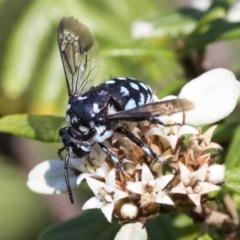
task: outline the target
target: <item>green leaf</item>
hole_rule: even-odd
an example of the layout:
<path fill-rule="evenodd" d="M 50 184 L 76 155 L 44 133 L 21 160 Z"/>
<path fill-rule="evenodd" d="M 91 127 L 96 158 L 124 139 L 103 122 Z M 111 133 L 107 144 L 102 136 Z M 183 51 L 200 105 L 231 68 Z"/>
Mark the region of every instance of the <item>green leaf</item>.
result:
<path fill-rule="evenodd" d="M 158 239 L 165 240 L 171 239 L 188 240 L 194 239 L 198 236 L 199 228 L 199 224 L 193 224 L 192 220 L 190 218 L 183 214 L 175 213 L 177 214 L 167 214 L 161 215 L 147 222 L 146 226 L 148 235 L 151 240 L 160 240 Z"/>
<path fill-rule="evenodd" d="M 203 236 L 198 238 L 197 240 L 212 240 L 212 238 L 207 234 L 206 234 Z"/>
<path fill-rule="evenodd" d="M 59 137 L 58 133 L 61 126 L 63 126 L 65 122 L 65 118 L 56 116 L 38 115 L 17 114 L 15 115 L 10 115 L 0 118 L 0 131 L 3 132 L 13 134 L 19 136 L 37 140 L 45 142 L 59 142 Z"/>
<path fill-rule="evenodd" d="M 0 233 L 0 239 L 9 239 L 13 240 L 22 239 L 36 239 L 40 231 L 45 228 L 49 225 L 49 209 L 46 209 L 43 199 L 38 195 L 31 192 L 29 190 L 26 186 L 26 173 L 23 173 L 20 168 L 13 164 L 8 164 L 14 162 L 14 159 L 6 158 L 0 155 L 0 183 L 1 195 L 0 204 L 1 206 L 0 211 L 0 215 L 5 217 L 1 222 Z M 9 214 L 12 210 L 15 214 Z"/>
<path fill-rule="evenodd" d="M 224 187 L 225 187 L 238 193 L 239 195 L 240 193 L 240 167 L 232 169 L 226 171 L 225 176 L 225 182 Z"/>
<path fill-rule="evenodd" d="M 61 224 L 53 227 L 47 230 L 40 236 L 39 240 L 67 240 L 65 239 L 77 240 L 81 239 L 88 240 L 99 240 L 114 239 L 114 237 L 120 228 L 120 226 L 115 222 L 111 224 L 106 219 L 100 210 L 92 210 L 76 218 Z"/>
<path fill-rule="evenodd" d="M 240 143 L 240 126 L 238 126 L 235 130 L 234 135 L 230 143 L 229 148 L 227 155 L 225 159 L 225 163 L 228 169 L 229 168 L 236 167 L 240 167 L 240 153 L 239 149 Z"/>
<path fill-rule="evenodd" d="M 158 47 L 158 48 L 137 47 L 131 46 L 132 47 L 124 48 L 110 48 L 101 50 L 100 52 L 103 57 L 113 57 L 132 56 L 157 56 L 163 58 L 167 58 L 175 60 L 176 56 L 174 52 L 168 50 L 162 49 Z"/>
<path fill-rule="evenodd" d="M 200 21 L 198 22 L 196 27 L 192 34 L 201 32 L 201 28 L 206 26 L 206 25 L 219 18 L 223 18 L 224 17 L 226 13 L 224 9 L 225 8 L 220 7 L 216 7 L 218 8 L 215 8 L 211 11 L 204 15 Z"/>
<path fill-rule="evenodd" d="M 177 79 L 179 80 L 172 81 L 171 84 L 170 84 L 166 86 L 158 92 L 156 93 L 159 98 L 162 98 L 166 96 L 174 94 L 178 95 L 178 92 L 179 94 L 181 88 L 186 84 L 186 80 L 182 79 Z"/>
<path fill-rule="evenodd" d="M 227 1 L 214 1 L 212 5 L 209 9 L 197 23 L 195 28 L 189 36 L 186 42 L 187 48 L 202 48 L 206 47 L 205 45 L 216 41 L 223 40 L 235 39 L 239 39 L 240 33 L 240 22 L 229 22 L 227 19 L 227 12 L 232 5 L 233 1 Z"/>
<path fill-rule="evenodd" d="M 148 235 L 150 239 L 155 240 L 159 239 L 163 240 L 172 239 L 176 239 L 175 229 L 171 223 L 171 218 L 167 215 L 162 215 L 157 217 L 152 220 L 147 222 L 146 226 Z"/>
<path fill-rule="evenodd" d="M 192 10 L 186 9 L 178 10 L 174 9 L 169 11 L 163 12 L 155 12 L 147 15 L 147 16 L 136 21 L 134 26 L 138 31 L 138 27 L 140 29 L 142 23 L 144 28 L 145 27 L 147 26 L 152 30 L 149 32 L 149 36 L 138 36 L 135 38 L 144 38 L 159 37 L 176 36 L 180 34 L 186 34 L 192 31 L 195 27 L 197 20 L 198 17 L 199 19 L 199 12 L 196 10 Z"/>
<path fill-rule="evenodd" d="M 234 122 L 235 123 L 223 124 L 218 125 L 217 129 L 215 130 L 214 135 L 212 141 L 215 142 L 221 143 L 224 142 L 230 142 L 231 139 L 235 132 L 236 128 L 238 125 L 238 123 Z"/>
<path fill-rule="evenodd" d="M 202 26 L 200 30 L 198 30 L 198 34 L 195 33 L 190 36 L 186 41 L 187 48 L 202 48 L 206 46 L 206 44 L 221 40 L 238 39 L 240 35 L 240 24 L 239 22 L 233 23 L 228 22 L 224 19 L 220 18 L 214 20 L 203 26 Z"/>

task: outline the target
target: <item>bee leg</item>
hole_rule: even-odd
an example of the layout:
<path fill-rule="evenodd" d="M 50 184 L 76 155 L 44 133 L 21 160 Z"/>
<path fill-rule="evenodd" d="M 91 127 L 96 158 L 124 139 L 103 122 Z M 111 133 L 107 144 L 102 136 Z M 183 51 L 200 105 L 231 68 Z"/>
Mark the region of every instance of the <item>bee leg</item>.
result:
<path fill-rule="evenodd" d="M 98 143 L 101 148 L 105 153 L 106 154 L 108 155 L 111 160 L 115 165 L 118 173 L 121 179 L 122 176 L 124 180 L 126 183 L 126 179 L 124 173 L 124 166 L 122 162 L 120 161 L 119 160 L 115 155 L 108 150 L 108 148 L 101 143 Z"/>
<path fill-rule="evenodd" d="M 111 160 L 114 164 L 118 164 L 119 163 L 119 159 L 112 153 L 111 153 L 105 145 L 101 143 L 98 143 L 99 145 L 106 155 L 108 155 Z"/>
<path fill-rule="evenodd" d="M 116 165 L 117 165 L 118 170 L 121 174 L 122 173 L 124 169 L 123 170 L 123 166 L 122 164 L 116 156 L 108 150 L 108 148 L 101 143 L 98 143 L 101 148 L 105 153 L 106 154 L 108 155 L 112 162 Z"/>
<path fill-rule="evenodd" d="M 57 153 L 60 159 L 63 160 L 64 159 L 61 153 L 65 150 L 65 147 L 61 148 L 60 148 Z"/>
<path fill-rule="evenodd" d="M 73 196 L 70 183 L 69 179 L 68 170 L 69 158 L 69 154 L 67 154 L 65 158 L 64 169 L 64 176 L 68 191 L 70 201 L 73 205 L 74 201 Z"/>
<path fill-rule="evenodd" d="M 164 126 L 167 127 L 178 125 L 181 126 L 182 124 L 181 123 L 167 124 L 164 123 L 159 120 L 159 116 L 150 116 L 148 120 L 151 124 L 159 124 Z"/>
<path fill-rule="evenodd" d="M 115 131 L 120 133 L 126 136 L 133 142 L 138 146 L 148 155 L 153 159 L 156 159 L 161 162 L 165 162 L 166 161 L 162 158 L 156 155 L 151 149 L 141 142 L 141 140 L 139 139 L 134 135 L 130 132 L 128 131 L 123 127 L 118 127 Z"/>

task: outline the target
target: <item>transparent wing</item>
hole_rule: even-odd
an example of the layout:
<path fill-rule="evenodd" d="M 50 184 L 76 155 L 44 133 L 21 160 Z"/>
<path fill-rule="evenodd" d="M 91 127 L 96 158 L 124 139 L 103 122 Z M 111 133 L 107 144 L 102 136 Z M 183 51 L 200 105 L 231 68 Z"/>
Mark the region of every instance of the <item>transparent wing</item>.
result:
<path fill-rule="evenodd" d="M 94 40 L 88 28 L 77 20 L 72 17 L 65 17 L 60 20 L 58 31 L 58 44 L 61 57 L 66 79 L 68 91 L 69 96 L 79 96 L 83 94 L 84 89 L 90 80 L 89 75 L 91 71 L 91 59 L 89 56 L 89 50 L 94 46 Z"/>
<path fill-rule="evenodd" d="M 194 104 L 188 100 L 186 99 L 171 99 L 173 100 L 168 100 L 164 101 L 151 103 L 147 104 L 128 110 L 118 112 L 107 116 L 107 120 L 112 121 L 141 121 L 148 120 L 152 117 L 167 115 L 171 115 L 171 114 L 183 111 L 186 111 L 194 108 Z"/>

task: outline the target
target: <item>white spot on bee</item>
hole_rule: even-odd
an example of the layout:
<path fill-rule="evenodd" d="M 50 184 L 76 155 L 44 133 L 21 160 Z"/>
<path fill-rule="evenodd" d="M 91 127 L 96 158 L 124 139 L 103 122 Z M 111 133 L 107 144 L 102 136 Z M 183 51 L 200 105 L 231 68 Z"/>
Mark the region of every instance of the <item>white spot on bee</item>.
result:
<path fill-rule="evenodd" d="M 152 88 L 151 90 L 150 86 L 146 85 L 149 91 L 152 92 Z"/>
<path fill-rule="evenodd" d="M 81 96 L 76 99 L 81 100 L 83 100 L 87 98 L 87 96 L 81 97 L 83 96 Z"/>
<path fill-rule="evenodd" d="M 89 133 L 89 129 L 87 127 L 83 126 L 79 126 L 79 130 L 85 134 L 88 134 Z"/>
<path fill-rule="evenodd" d="M 84 151 L 87 152 L 89 152 L 89 147 L 87 147 L 81 144 L 79 147 Z"/>
<path fill-rule="evenodd" d="M 147 98 L 146 103 L 150 103 L 151 101 L 151 95 L 149 94 L 147 94 Z"/>
<path fill-rule="evenodd" d="M 70 109 L 71 105 L 72 104 L 68 104 L 67 109 L 68 111 Z"/>
<path fill-rule="evenodd" d="M 71 119 L 71 123 L 78 122 L 78 120 L 76 116 L 73 116 Z"/>
<path fill-rule="evenodd" d="M 116 78 L 119 80 L 126 80 L 126 77 L 120 77 Z"/>
<path fill-rule="evenodd" d="M 96 131 L 98 134 L 102 134 L 106 129 L 106 126 L 104 125 L 100 125 L 95 127 Z"/>
<path fill-rule="evenodd" d="M 143 83 L 138 83 L 146 90 L 148 90 L 147 85 Z"/>
<path fill-rule="evenodd" d="M 117 112 L 114 106 L 112 105 L 108 105 L 107 113 L 110 115 L 116 113 Z"/>
<path fill-rule="evenodd" d="M 131 109 L 136 107 L 136 102 L 132 99 L 130 99 L 125 106 L 125 108 L 126 110 Z"/>
<path fill-rule="evenodd" d="M 70 117 L 67 113 L 66 116 L 66 121 L 70 123 Z"/>
<path fill-rule="evenodd" d="M 99 126 L 95 126 L 96 133 L 94 137 L 92 138 L 97 142 L 103 142 L 107 139 L 111 137 L 113 134 L 113 130 L 109 129 L 111 130 L 106 130 L 106 126 L 105 125 L 101 125 Z"/>
<path fill-rule="evenodd" d="M 150 156 L 152 156 L 150 149 L 146 146 L 143 146 L 142 149 L 144 152 Z"/>
<path fill-rule="evenodd" d="M 118 163 L 119 161 L 119 159 L 115 156 L 112 154 L 111 155 L 111 159 L 114 163 Z"/>
<path fill-rule="evenodd" d="M 136 90 L 139 90 L 139 88 L 138 84 L 131 82 L 130 83 L 131 87 Z"/>
<path fill-rule="evenodd" d="M 95 113 L 99 113 L 101 109 L 99 109 L 99 107 L 97 103 L 94 103 L 93 106 L 93 112 Z"/>
<path fill-rule="evenodd" d="M 109 80 L 104 83 L 106 84 L 114 84 L 115 82 L 115 80 Z"/>
<path fill-rule="evenodd" d="M 145 101 L 144 102 L 145 98 L 144 96 L 141 92 L 140 95 L 140 99 L 138 105 L 143 105 Z"/>
<path fill-rule="evenodd" d="M 75 157 L 75 153 L 74 155 L 72 147 L 68 147 L 66 148 L 71 157 Z"/>
<path fill-rule="evenodd" d="M 92 129 L 95 125 L 96 124 L 92 121 L 90 121 L 89 124 Z"/>
<path fill-rule="evenodd" d="M 129 90 L 125 87 L 121 86 L 121 87 L 120 91 L 123 96 L 129 96 Z"/>

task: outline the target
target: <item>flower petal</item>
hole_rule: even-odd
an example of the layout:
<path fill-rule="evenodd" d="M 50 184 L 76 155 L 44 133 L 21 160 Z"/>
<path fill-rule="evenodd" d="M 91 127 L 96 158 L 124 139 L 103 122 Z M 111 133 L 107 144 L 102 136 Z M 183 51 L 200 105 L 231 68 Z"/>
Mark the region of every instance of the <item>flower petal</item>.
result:
<path fill-rule="evenodd" d="M 89 173 L 84 173 L 80 174 L 77 178 L 77 181 L 76 182 L 78 186 L 81 184 L 81 183 L 85 178 L 93 176 L 93 174 Z"/>
<path fill-rule="evenodd" d="M 188 193 L 186 191 L 186 189 L 184 185 L 183 182 L 180 182 L 179 184 L 170 191 L 170 193 L 175 193 L 184 194 Z"/>
<path fill-rule="evenodd" d="M 147 184 L 148 183 L 152 180 L 154 180 L 153 174 L 151 172 L 148 166 L 147 166 L 144 162 L 142 166 L 142 170 L 141 179 L 143 184 Z"/>
<path fill-rule="evenodd" d="M 86 180 L 89 186 L 95 195 L 98 195 L 99 189 L 104 188 L 106 187 L 105 183 L 102 182 L 97 180 L 90 177 L 87 177 Z"/>
<path fill-rule="evenodd" d="M 197 129 L 191 126 L 187 125 L 184 125 L 180 127 L 178 134 L 180 136 L 188 134 L 199 134 L 199 133 Z"/>
<path fill-rule="evenodd" d="M 115 168 L 113 168 L 108 174 L 108 176 L 106 178 L 106 186 L 112 186 L 115 190 Z"/>
<path fill-rule="evenodd" d="M 118 189 L 115 189 L 114 199 L 114 203 L 115 202 L 119 200 L 128 196 L 128 193 L 122 191 Z"/>
<path fill-rule="evenodd" d="M 183 180 L 190 177 L 190 171 L 189 170 L 185 165 L 180 162 L 179 163 L 180 173 L 181 181 L 185 181 Z"/>
<path fill-rule="evenodd" d="M 97 208 L 100 209 L 98 208 L 102 208 L 103 204 L 103 202 L 99 201 L 99 199 L 95 196 L 91 198 L 86 202 L 85 203 L 82 207 L 82 210 Z"/>
<path fill-rule="evenodd" d="M 176 145 L 178 141 L 179 137 L 178 135 L 169 135 L 171 136 L 166 136 L 165 138 L 169 143 L 171 147 L 171 149 L 175 149 Z"/>
<path fill-rule="evenodd" d="M 191 174 L 194 174 L 196 178 L 202 182 L 206 179 L 206 177 L 208 169 L 208 164 L 206 163 L 202 165 L 201 168 L 200 168 L 196 171 Z"/>
<path fill-rule="evenodd" d="M 186 123 L 192 125 L 197 125 L 208 124 L 213 123 L 222 119 L 231 113 L 235 107 L 240 93 L 240 83 L 236 79 L 234 75 L 231 71 L 225 69 L 219 68 L 207 72 L 203 74 L 199 77 L 191 81 L 183 87 L 179 95 L 179 98 L 185 98 L 191 101 L 195 104 L 195 108 L 191 110 L 186 112 Z"/>
<path fill-rule="evenodd" d="M 126 188 L 132 192 L 139 194 L 143 194 L 144 192 L 144 186 L 142 182 L 127 182 L 127 184 Z"/>
<path fill-rule="evenodd" d="M 224 181 L 225 167 L 225 165 L 213 164 L 215 165 L 211 165 L 208 169 L 207 178 L 208 182 L 215 184 L 216 184 L 220 183 Z"/>
<path fill-rule="evenodd" d="M 150 129 L 145 133 L 145 138 L 147 138 L 152 135 L 155 135 L 164 136 L 163 132 L 160 128 L 156 127 L 154 127 Z"/>
<path fill-rule="evenodd" d="M 206 194 L 210 192 L 219 190 L 220 188 L 221 187 L 207 182 L 200 182 L 198 183 L 202 190 L 200 192 L 201 196 L 202 194 Z"/>
<path fill-rule="evenodd" d="M 67 192 L 67 188 L 64 176 L 63 170 L 64 166 L 64 162 L 59 160 L 49 160 L 41 163 L 34 167 L 30 172 L 28 176 L 28 178 L 27 185 L 29 189 L 35 192 L 43 194 L 59 194 L 65 192 Z M 68 171 L 70 184 L 72 188 L 76 187 L 77 185 L 76 183 L 77 177 L 74 172 L 74 171 L 69 168 Z"/>
<path fill-rule="evenodd" d="M 118 232 L 114 240 L 124 240 L 128 239 L 137 240 L 146 240 L 148 239 L 147 232 L 145 227 L 143 227 L 143 224 L 139 222 L 136 222 L 132 223 L 128 223 L 122 226 L 120 230 Z"/>
<path fill-rule="evenodd" d="M 105 216 L 109 222 L 112 222 L 112 214 L 114 207 L 114 203 L 109 203 L 111 204 L 107 204 L 101 208 L 102 211 Z"/>
<path fill-rule="evenodd" d="M 155 199 L 155 203 L 156 202 L 161 204 L 174 205 L 174 203 L 169 196 L 167 196 L 164 192 L 160 191 L 157 195 Z"/>
<path fill-rule="evenodd" d="M 160 191 L 165 188 L 168 183 L 173 179 L 174 175 L 169 175 L 171 174 L 163 176 L 162 177 L 155 180 L 155 182 L 157 186 Z"/>
<path fill-rule="evenodd" d="M 193 194 L 188 194 L 188 196 L 196 206 L 200 206 L 200 197 L 201 199 L 200 194 L 196 194 L 192 193 Z"/>

